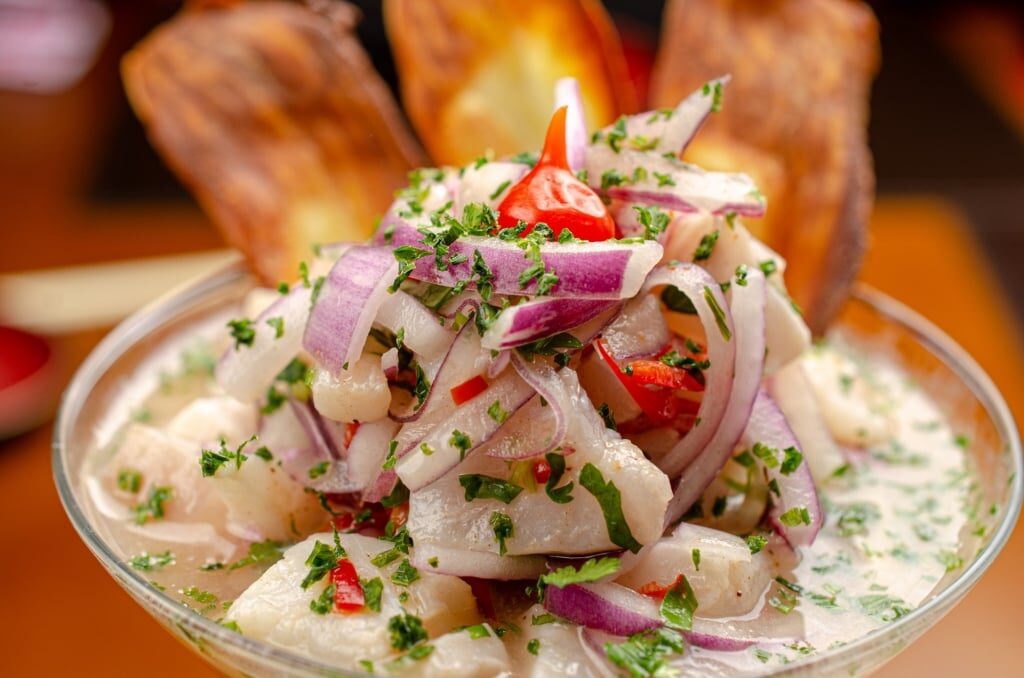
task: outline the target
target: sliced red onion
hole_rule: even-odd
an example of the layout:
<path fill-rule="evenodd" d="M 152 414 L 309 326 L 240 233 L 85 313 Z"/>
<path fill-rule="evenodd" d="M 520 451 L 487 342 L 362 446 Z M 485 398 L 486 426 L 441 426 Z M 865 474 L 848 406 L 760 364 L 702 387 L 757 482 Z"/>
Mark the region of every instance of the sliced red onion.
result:
<path fill-rule="evenodd" d="M 399 356 L 397 348 L 392 347 L 383 353 L 381 357 L 381 368 L 388 380 L 394 380 L 398 377 L 399 367 Z"/>
<path fill-rule="evenodd" d="M 781 411 L 766 391 L 762 390 L 758 393 L 743 437 L 744 443 L 751 446 L 760 443 L 778 451 L 778 464 L 770 468 L 760 458 L 756 459 L 770 480 L 776 481 L 779 491 L 778 495 L 772 495 L 773 506 L 769 513 L 769 519 L 778 533 L 792 546 L 804 546 L 812 544 L 823 523 L 823 514 L 813 478 L 807 463 L 802 461 L 791 473 L 783 473 L 782 466 L 785 450 L 792 447 L 799 450 L 800 444 Z M 786 513 L 790 519 L 784 522 L 782 517 Z M 806 521 L 800 519 L 804 514 L 806 510 Z M 791 525 L 785 523 L 796 521 Z"/>
<path fill-rule="evenodd" d="M 543 605 L 551 613 L 588 628 L 601 630 L 618 636 L 627 636 L 660 627 L 662 623 L 656 602 L 650 598 L 618 584 L 601 582 L 584 584 L 571 584 L 562 588 L 550 585 L 545 589 Z"/>
<path fill-rule="evenodd" d="M 597 190 L 604 190 L 609 197 L 635 203 L 654 205 L 678 212 L 706 211 L 715 214 L 735 213 L 742 216 L 754 217 L 764 215 L 765 202 L 752 180 L 745 174 L 706 171 L 694 165 L 660 155 L 623 149 L 617 153 L 605 143 L 588 147 L 587 162 L 588 183 Z M 602 176 L 607 177 L 609 172 L 616 172 L 623 182 L 618 184 L 602 188 Z"/>
<path fill-rule="evenodd" d="M 566 122 L 566 155 L 571 170 L 575 172 L 583 168 L 585 164 L 587 137 L 583 103 L 579 83 L 575 78 L 565 77 L 558 80 L 555 85 L 555 111 L 562 107 L 567 107 Z"/>
<path fill-rule="evenodd" d="M 325 278 L 305 330 L 302 346 L 314 356 L 320 365 L 334 373 L 340 373 L 346 364 L 356 361 L 360 356 L 373 321 L 387 296 L 387 289 L 397 274 L 397 263 L 390 249 L 386 247 L 356 246 L 345 251 Z"/>
<path fill-rule="evenodd" d="M 651 142 L 655 142 L 653 150 L 660 152 L 682 153 L 712 111 L 715 101 L 716 89 L 724 88 L 732 78 L 728 75 L 710 81 L 684 99 L 672 111 L 649 111 L 627 117 L 626 124 L 628 138 L 640 137 Z M 605 128 L 602 132 L 606 134 L 611 128 Z"/>
<path fill-rule="evenodd" d="M 574 328 L 587 322 L 615 305 L 615 301 L 580 299 L 557 299 L 537 298 L 505 309 L 484 335 L 481 342 L 484 348 L 499 350 L 511 348 L 536 341 Z"/>
<path fill-rule="evenodd" d="M 311 290 L 303 286 L 298 286 L 271 304 L 254 320 L 255 337 L 251 346 L 229 347 L 222 355 L 216 367 L 216 381 L 232 397 L 245 402 L 252 402 L 261 397 L 276 377 L 302 349 L 303 334 L 310 312 L 310 302 Z M 283 335 L 277 338 L 276 330 L 266 323 L 270 318 L 281 318 L 283 322 Z"/>
<path fill-rule="evenodd" d="M 343 431 L 337 431 L 335 427 L 340 425 L 336 422 L 332 422 L 323 418 L 315 409 L 311 400 L 303 401 L 294 399 L 289 399 L 289 404 L 301 425 L 312 448 L 317 451 L 321 459 L 341 459 L 344 455 L 343 438 Z"/>
<path fill-rule="evenodd" d="M 493 383 L 482 393 L 457 408 L 448 418 L 441 422 L 413 449 L 399 460 L 394 470 L 410 491 L 415 491 L 431 483 L 459 464 L 462 459 L 501 430 L 507 419 L 492 417 L 489 411 L 496 402 L 507 417 L 521 408 L 535 393 L 531 386 L 514 373 L 508 373 Z M 456 430 L 466 435 L 470 442 L 467 449 L 456 446 L 452 439 Z"/>
<path fill-rule="evenodd" d="M 350 477 L 353 483 L 364 489 L 378 476 L 387 453 L 390 442 L 397 432 L 399 425 L 389 419 L 385 418 L 374 422 L 360 424 L 350 442 L 347 452 L 347 459 Z"/>
<path fill-rule="evenodd" d="M 285 471 L 301 484 L 321 492 L 342 493 L 359 491 L 364 488 L 350 478 L 347 462 L 343 458 L 345 452 L 343 445 L 344 425 L 324 419 L 315 410 L 310 402 L 304 402 L 291 399 L 289 403 L 306 434 L 309 444 L 309 448 L 292 450 L 289 454 L 282 454 L 280 460 Z M 327 466 L 325 471 L 316 477 L 311 477 L 310 473 L 312 469 L 325 462 Z"/>
<path fill-rule="evenodd" d="M 610 354 L 617 360 L 624 360 L 655 355 L 668 344 L 671 336 L 657 298 L 648 294 L 639 296 L 626 304 L 621 314 L 605 330 L 602 335 Z"/>
<path fill-rule="evenodd" d="M 660 261 L 663 250 L 657 242 L 625 243 L 607 241 L 579 243 L 546 243 L 540 246 L 540 256 L 547 270 L 557 275 L 559 280 L 549 292 L 550 297 L 571 297 L 581 299 L 621 299 L 635 296 L 648 273 Z M 445 271 L 438 270 L 433 256 L 419 258 L 410 278 L 453 288 L 460 280 L 475 280 L 477 276 L 473 273 L 474 255 L 478 252 L 493 278 L 489 281 L 495 293 L 515 295 L 531 295 L 536 293 L 536 279 L 522 287 L 519 283 L 520 275 L 534 264 L 515 243 L 491 237 L 466 236 L 451 244 L 449 254 L 465 257 L 461 263 L 449 265 Z M 423 234 L 416 227 L 392 212 L 384 220 L 390 220 L 391 244 L 395 247 L 406 245 L 422 247 Z"/>
<path fill-rule="evenodd" d="M 493 379 L 497 378 L 506 368 L 510 361 L 512 351 L 506 350 L 499 352 L 493 359 L 488 367 L 487 374 L 488 378 Z"/>
<path fill-rule="evenodd" d="M 451 345 L 455 336 L 453 332 L 441 325 L 439 317 L 414 297 L 399 290 L 385 298 L 378 310 L 374 323 L 396 334 L 404 329 L 404 344 L 412 351 L 424 359 L 429 360 L 435 359 L 443 355 Z"/>
<path fill-rule="evenodd" d="M 478 453 L 497 458 L 515 460 L 537 457 L 553 450 L 564 442 L 567 427 L 565 417 L 556 414 L 556 409 L 549 404 L 542 405 L 541 396 L 534 396 L 510 418 L 502 428 L 500 435 L 494 436 L 478 450 Z M 571 452 L 571 448 L 566 448 L 565 453 Z"/>
<path fill-rule="evenodd" d="M 683 633 L 688 642 L 697 647 L 712 650 L 730 652 L 744 650 L 755 644 L 757 640 L 739 638 L 717 635 L 704 631 L 693 630 Z M 698 628 L 704 625 L 703 620 L 693 619 L 693 625 Z"/>
<path fill-rule="evenodd" d="M 512 359 L 513 367 L 522 379 L 532 387 L 537 394 L 547 402 L 546 409 L 550 410 L 554 430 L 550 443 L 540 453 L 545 453 L 552 450 L 563 442 L 568 433 L 570 413 L 576 405 L 573 401 L 573 394 L 568 390 L 556 371 L 545 361 L 527 362 L 520 354 L 515 354 Z"/>
<path fill-rule="evenodd" d="M 410 562 L 423 572 L 434 572 L 463 577 L 472 577 L 499 581 L 534 580 L 546 571 L 546 559 L 542 556 L 500 556 L 494 553 L 473 551 L 443 546 L 424 541 L 418 541 L 410 554 Z"/>
<path fill-rule="evenodd" d="M 435 360 L 419 363 L 430 383 L 426 397 L 421 405 L 412 397 L 402 399 L 394 397 L 388 414 L 393 420 L 404 423 L 416 421 L 430 410 L 435 392 L 440 392 L 447 396 L 451 388 L 483 371 L 483 367 L 470 374 L 466 374 L 466 366 L 480 366 L 481 349 L 478 337 L 472 322 L 467 322 L 448 345 L 447 352 Z M 451 402 L 450 397 L 445 399 L 446 404 Z"/>
<path fill-rule="evenodd" d="M 507 193 L 509 188 L 520 180 L 530 169 L 527 164 L 505 161 L 490 161 L 478 167 L 471 165 L 466 168 L 456 193 L 452 212 L 457 215 L 461 215 L 465 206 L 471 203 L 481 203 L 495 208 Z"/>
<path fill-rule="evenodd" d="M 645 293 L 663 285 L 673 285 L 690 299 L 705 330 L 709 367 L 705 372 L 705 391 L 697 416 L 699 423 L 685 435 L 678 445 L 659 461 L 659 467 L 672 479 L 707 446 L 719 427 L 730 399 L 735 374 L 736 350 L 735 332 L 732 315 L 718 284 L 706 271 L 694 264 L 671 262 L 652 272 L 645 285 Z"/>
<path fill-rule="evenodd" d="M 745 285 L 740 285 L 734 277 L 731 289 L 732 299 L 731 308 L 735 329 L 735 368 L 729 400 L 717 429 L 697 457 L 686 466 L 666 513 L 666 526 L 675 523 L 700 496 L 726 463 L 743 435 L 763 377 L 765 352 L 765 279 L 759 269 L 747 270 Z M 686 443 L 692 431 L 679 444 L 678 448 Z"/>
<path fill-rule="evenodd" d="M 435 426 L 457 410 L 450 394 L 452 388 L 486 371 L 491 361 L 490 352 L 480 348 L 479 336 L 471 323 L 467 323 L 457 335 L 456 339 L 440 367 L 433 371 L 434 375 L 427 397 L 422 407 L 407 416 L 394 418 L 405 422 L 395 437 L 397 458 L 401 458 L 414 448 Z M 397 480 L 394 468 L 386 470 L 378 469 L 379 473 L 372 478 L 364 495 L 364 501 L 378 501 L 392 490 Z"/>

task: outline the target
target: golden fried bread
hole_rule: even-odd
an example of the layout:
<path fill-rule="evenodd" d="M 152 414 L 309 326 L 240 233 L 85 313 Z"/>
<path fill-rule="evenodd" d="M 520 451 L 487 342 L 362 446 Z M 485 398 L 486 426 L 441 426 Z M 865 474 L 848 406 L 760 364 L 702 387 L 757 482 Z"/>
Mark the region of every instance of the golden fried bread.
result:
<path fill-rule="evenodd" d="M 384 0 L 384 18 L 399 75 L 403 103 L 410 119 L 436 164 L 465 164 L 489 149 L 499 157 L 539 146 L 552 112 L 554 83 L 563 76 L 572 76 L 580 81 L 589 129 L 595 129 L 636 108 L 636 102 L 615 28 L 598 0 L 548 0 L 544 2 L 436 0 Z"/>
<path fill-rule="evenodd" d="M 820 331 L 837 309 L 856 273 L 866 241 L 866 227 L 873 199 L 874 175 L 866 137 L 869 87 L 879 65 L 878 25 L 869 7 L 858 0 L 668 0 L 651 88 L 652 106 L 670 106 L 709 79 L 727 73 L 733 74 L 721 113 L 713 115 L 687 151 L 687 159 L 711 169 L 740 170 L 754 176 L 768 200 L 768 215 L 761 224 L 750 223 L 751 228 L 788 259 L 787 284 L 814 329 Z"/>
<path fill-rule="evenodd" d="M 308 257 L 311 243 L 365 239 L 412 167 L 424 164 L 424 156 L 403 121 L 397 105 L 354 36 L 355 11 L 344 3 L 319 3 L 322 12 L 287 2 L 262 2 L 224 7 L 233 3 L 205 2 L 206 9 L 186 11 L 154 31 L 124 58 L 123 75 L 128 95 L 154 146 L 223 232 L 229 242 L 244 252 L 253 267 L 266 282 L 295 278 L 298 261 Z"/>

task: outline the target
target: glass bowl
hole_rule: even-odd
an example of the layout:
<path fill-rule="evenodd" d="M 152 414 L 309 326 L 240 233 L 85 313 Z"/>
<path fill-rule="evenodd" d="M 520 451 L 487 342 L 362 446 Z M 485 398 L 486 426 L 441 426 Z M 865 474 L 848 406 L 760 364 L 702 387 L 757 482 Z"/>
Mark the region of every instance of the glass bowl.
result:
<path fill-rule="evenodd" d="M 173 339 L 200 329 L 220 327 L 255 283 L 239 262 L 184 285 L 121 323 L 84 362 L 65 393 L 54 431 L 53 463 L 56 486 L 65 509 L 80 537 L 112 577 L 161 624 L 218 668 L 237 675 L 355 675 L 241 635 L 191 611 L 157 589 L 121 559 L 99 525 L 90 518 L 80 479 L 87 451 L 106 440 L 144 394 L 155 385 L 156 365 L 168 359 Z M 910 614 L 849 644 L 778 669 L 776 675 L 807 673 L 820 675 L 868 673 L 882 665 L 942 618 L 971 589 L 1008 541 L 1019 513 L 1024 485 L 1020 441 L 1012 416 L 991 380 L 961 348 L 922 317 L 880 292 L 857 286 L 834 327 L 848 342 L 897 361 L 937 403 L 956 429 L 969 435 L 968 463 L 974 470 L 984 506 L 998 506 L 983 537 L 966 536 L 960 550 L 965 566 L 941 580 L 929 598 Z M 152 373 L 155 382 L 135 378 Z"/>

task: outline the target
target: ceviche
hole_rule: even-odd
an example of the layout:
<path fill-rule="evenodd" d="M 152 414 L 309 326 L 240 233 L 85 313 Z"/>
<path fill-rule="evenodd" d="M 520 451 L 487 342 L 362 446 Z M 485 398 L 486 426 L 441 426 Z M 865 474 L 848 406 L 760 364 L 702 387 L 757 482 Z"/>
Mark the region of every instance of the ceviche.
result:
<path fill-rule="evenodd" d="M 854 640 L 911 612 L 946 574 L 960 569 L 959 536 L 972 519 L 963 439 L 894 362 L 856 350 L 840 336 L 814 342 L 783 282 L 787 263 L 753 236 L 742 221 L 763 214 L 766 202 L 746 175 L 705 171 L 679 158 L 705 118 L 719 109 L 728 78 L 711 81 L 673 108 L 629 116 L 588 135 L 576 82 L 563 79 L 542 152 L 413 172 L 368 244 L 326 244 L 311 254 L 295 281 L 253 290 L 234 316 L 180 338 L 181 369 L 166 370 L 110 443 L 94 451 L 84 480 L 92 508 L 130 564 L 163 592 L 238 633 L 347 671 L 422 676 L 638 676 L 766 672 Z"/>

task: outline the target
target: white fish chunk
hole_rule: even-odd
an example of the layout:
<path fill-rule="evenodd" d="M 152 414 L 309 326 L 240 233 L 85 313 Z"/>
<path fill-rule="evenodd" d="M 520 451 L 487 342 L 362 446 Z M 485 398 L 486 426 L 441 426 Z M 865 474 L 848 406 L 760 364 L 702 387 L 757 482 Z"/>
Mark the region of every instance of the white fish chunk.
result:
<path fill-rule="evenodd" d="M 250 438 L 258 429 L 258 411 L 254 404 L 241 402 L 229 396 L 214 396 L 195 399 L 179 412 L 166 426 L 167 432 L 185 439 L 204 444 L 213 444 L 215 448 L 217 443 L 222 438 L 232 449 Z"/>
<path fill-rule="evenodd" d="M 698 603 L 697 616 L 706 617 L 743 616 L 753 610 L 771 581 L 772 571 L 765 551 L 753 555 L 744 540 L 729 533 L 682 522 L 674 533 L 660 540 L 636 556 L 628 555 L 623 558 L 622 567 L 625 572 L 614 581 L 637 590 L 650 583 L 670 587 L 681 573 L 692 587 Z M 700 550 L 699 571 L 694 562 L 694 550 Z"/>
<path fill-rule="evenodd" d="M 566 368 L 557 373 L 569 396 L 570 418 L 567 444 L 576 450 L 565 457 L 567 469 L 560 486 L 570 481 L 575 484 L 570 504 L 557 504 L 549 498 L 542 487 L 534 491 L 523 491 L 508 505 L 493 499 L 477 499 L 467 502 L 458 476 L 465 474 L 479 474 L 508 479 L 511 473 L 506 461 L 473 454 L 445 476 L 411 495 L 408 528 L 414 541 L 496 553 L 500 550 L 490 522 L 492 512 L 506 513 L 513 521 L 514 535 L 506 541 L 507 555 L 547 554 L 588 554 L 619 548 L 610 539 L 601 507 L 595 498 L 579 484 L 580 471 L 588 462 L 597 467 L 606 482 L 613 482 L 621 494 L 621 508 L 634 538 L 642 544 L 655 541 L 661 536 L 661 521 L 671 493 L 668 479 L 634 444 L 607 429 L 582 389 L 573 369 Z"/>
<path fill-rule="evenodd" d="M 543 618 L 547 611 L 539 603 L 527 610 L 517 622 L 523 633 L 507 633 L 503 639 L 509 655 L 516 668 L 516 676 L 531 678 L 565 677 L 582 678 L 614 675 L 604 663 L 595 661 L 592 653 L 583 647 L 579 629 L 574 625 L 557 621 L 534 625 L 533 618 Z M 537 643 L 536 655 L 528 651 L 528 644 L 536 639 Z"/>
<path fill-rule="evenodd" d="M 374 538 L 351 534 L 340 536 L 341 543 L 361 579 L 380 578 L 383 584 L 380 613 L 370 610 L 352 613 L 331 612 L 321 615 L 311 611 L 309 602 L 319 597 L 328 584 L 326 577 L 304 590 L 300 585 L 310 569 L 304 564 L 317 541 L 333 544 L 333 535 L 321 532 L 286 550 L 282 559 L 270 568 L 235 600 L 226 616 L 226 620 L 236 622 L 243 634 L 344 669 L 360 670 L 359 661 L 390 662 L 400 655 L 391 648 L 388 619 L 405 611 L 420 618 L 430 638 L 436 638 L 448 632 L 480 621 L 475 601 L 468 584 L 455 577 L 420 571 L 419 579 L 406 588 L 397 586 L 390 580 L 389 573 L 393 566 L 378 569 L 369 561 L 372 556 L 392 545 Z M 446 661 L 455 662 L 453 648 L 442 653 L 438 666 L 444 666 Z M 399 601 L 399 594 L 406 590 L 410 596 L 404 604 Z"/>

